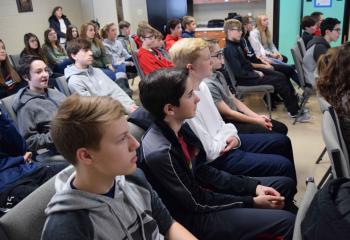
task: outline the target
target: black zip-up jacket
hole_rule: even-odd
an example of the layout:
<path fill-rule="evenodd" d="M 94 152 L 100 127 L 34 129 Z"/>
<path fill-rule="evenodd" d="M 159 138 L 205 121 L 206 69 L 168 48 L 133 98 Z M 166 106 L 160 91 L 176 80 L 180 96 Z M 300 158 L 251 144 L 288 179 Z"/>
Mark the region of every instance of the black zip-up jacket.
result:
<path fill-rule="evenodd" d="M 228 40 L 226 40 L 226 44 L 224 50 L 224 55 L 227 60 L 229 63 L 238 82 L 244 81 L 247 80 L 260 78 L 259 77 L 258 73 L 255 72 L 249 60 L 247 60 L 240 45 L 240 42 L 236 42 Z"/>
<path fill-rule="evenodd" d="M 256 189 L 260 181 L 244 176 L 235 176 L 229 173 L 217 169 L 206 164 L 206 154 L 198 138 L 196 137 L 187 124 L 182 125 L 180 132 L 189 148 L 195 148 L 200 151 L 192 161 L 192 170 L 186 160 L 180 144 L 173 130 L 168 127 L 165 122 L 156 120 L 143 137 L 141 147 L 142 154 L 140 162 L 140 166 L 144 171 L 148 179 L 159 194 L 174 218 L 180 221 L 187 221 L 198 214 L 236 207 L 252 207 Z"/>
<path fill-rule="evenodd" d="M 58 38 L 66 38 L 66 34 L 60 31 L 60 25 L 59 21 L 56 16 L 50 16 L 48 20 L 49 22 L 49 27 L 54 29 L 56 33 Z M 71 23 L 68 18 L 64 15 L 62 15 L 62 19 L 63 19 L 65 24 L 67 28 L 71 25 Z"/>

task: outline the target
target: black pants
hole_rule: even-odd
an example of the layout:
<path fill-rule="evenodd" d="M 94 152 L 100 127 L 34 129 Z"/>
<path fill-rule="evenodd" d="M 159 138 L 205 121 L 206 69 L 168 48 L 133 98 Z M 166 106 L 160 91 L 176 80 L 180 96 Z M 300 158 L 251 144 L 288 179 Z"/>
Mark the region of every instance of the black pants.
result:
<path fill-rule="evenodd" d="M 237 79 L 238 85 L 245 86 L 253 86 L 266 84 L 269 85 L 273 85 L 276 93 L 280 95 L 284 101 L 285 106 L 291 115 L 296 115 L 299 109 L 298 102 L 297 98 L 295 94 L 295 91 L 289 80 L 281 73 L 272 70 L 264 69 L 264 77 L 259 77 L 252 79 Z"/>
<path fill-rule="evenodd" d="M 286 135 L 288 133 L 288 129 L 286 125 L 283 123 L 276 120 L 271 120 L 273 127 L 272 126 L 272 131 L 269 130 L 260 125 L 256 124 L 247 123 L 243 122 L 239 122 L 231 120 L 224 119 L 225 122 L 229 123 L 233 123 L 237 129 L 239 133 L 245 134 L 264 133 L 278 133 Z"/>
<path fill-rule="evenodd" d="M 208 213 L 189 214 L 188 218 L 183 221 L 179 219 L 179 222 L 192 232 L 197 238 L 207 240 L 228 239 L 233 240 L 238 239 L 242 240 L 255 239 L 276 239 L 280 237 L 285 240 L 292 239 L 294 225 L 295 215 L 288 211 L 286 211 L 290 205 L 294 195 L 293 187 L 294 183 L 291 178 L 283 177 L 262 177 L 258 178 L 263 186 L 270 186 L 274 188 L 284 196 L 286 200 L 286 210 L 247 208 L 240 208 L 240 207 L 217 211 L 213 211 Z"/>
<path fill-rule="evenodd" d="M 50 179 L 50 178 L 54 176 L 63 169 L 68 166 L 68 162 L 58 163 L 48 164 L 42 165 L 38 170 L 27 176 L 15 182 L 9 186 L 3 191 L 0 194 L 0 208 L 12 208 L 21 201 L 27 196 L 40 186 Z"/>
<path fill-rule="evenodd" d="M 288 80 L 291 79 L 300 86 L 300 82 L 297 74 L 294 67 L 292 65 L 282 64 L 272 64 L 275 70 L 276 71 L 280 72 L 284 74 Z"/>

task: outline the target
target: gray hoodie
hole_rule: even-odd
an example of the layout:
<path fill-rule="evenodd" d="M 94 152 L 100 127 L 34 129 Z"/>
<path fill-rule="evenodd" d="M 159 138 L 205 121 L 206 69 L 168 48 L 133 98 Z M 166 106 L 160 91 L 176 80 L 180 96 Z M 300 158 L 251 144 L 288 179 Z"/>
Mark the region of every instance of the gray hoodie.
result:
<path fill-rule="evenodd" d="M 66 96 L 57 90 L 48 88 L 45 93 L 36 93 L 27 87 L 18 91 L 14 99 L 13 105 L 13 109 L 16 113 L 17 117 L 19 131 L 25 139 L 28 146 L 28 150 L 35 152 L 40 149 L 46 148 L 49 149 L 55 149 L 50 134 L 50 123 L 53 117 L 54 112 L 57 110 L 60 103 L 64 100 Z"/>
<path fill-rule="evenodd" d="M 106 49 L 106 53 L 112 60 L 112 64 L 118 65 L 121 64 L 125 63 L 125 60 L 129 58 L 131 58 L 131 56 L 124 48 L 122 43 L 118 40 L 116 40 L 112 41 L 108 39 L 104 39 L 103 43 Z"/>
<path fill-rule="evenodd" d="M 86 192 L 72 188 L 72 182 L 76 176 L 71 167 L 64 170 L 57 175 L 55 182 L 56 193 L 49 203 L 45 212 L 48 216 L 43 231 L 42 240 L 71 239 L 125 239 L 160 240 L 165 238 L 159 233 L 165 234 L 173 223 L 171 216 L 157 195 L 151 188 L 147 182 L 141 170 L 137 170 L 132 176 L 118 176 L 115 178 L 114 193 L 114 198 L 108 196 Z"/>
<path fill-rule="evenodd" d="M 65 76 L 68 81 L 68 86 L 71 92 L 75 92 L 83 96 L 109 96 L 121 102 L 121 103 L 129 114 L 131 106 L 135 104 L 133 100 L 114 82 L 101 70 L 90 66 L 86 69 L 79 69 L 73 64 L 65 68 Z"/>

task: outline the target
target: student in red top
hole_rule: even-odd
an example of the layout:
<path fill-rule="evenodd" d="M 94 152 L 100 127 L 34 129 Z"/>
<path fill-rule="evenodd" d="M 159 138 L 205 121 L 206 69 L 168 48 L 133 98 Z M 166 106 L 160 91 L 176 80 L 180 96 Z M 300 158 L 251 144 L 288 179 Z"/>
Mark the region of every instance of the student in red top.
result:
<path fill-rule="evenodd" d="M 138 57 L 139 64 L 145 75 L 147 75 L 152 72 L 158 69 L 163 68 L 170 68 L 174 66 L 172 62 L 164 57 L 164 56 L 157 48 L 156 50 L 157 45 L 155 36 L 159 33 L 151 26 L 147 24 L 139 24 L 137 32 L 138 36 L 142 42 L 142 47 L 138 51 L 137 57 Z"/>
<path fill-rule="evenodd" d="M 323 20 L 323 14 L 324 13 L 316 11 L 318 12 L 312 12 L 310 16 L 314 18 L 316 22 L 316 31 L 314 32 L 314 36 L 321 36 L 321 33 L 320 26 Z"/>
<path fill-rule="evenodd" d="M 168 52 L 170 48 L 171 48 L 173 44 L 181 38 L 182 33 L 181 20 L 177 19 L 172 19 L 167 22 L 166 32 L 167 34 L 165 40 L 165 48 Z"/>

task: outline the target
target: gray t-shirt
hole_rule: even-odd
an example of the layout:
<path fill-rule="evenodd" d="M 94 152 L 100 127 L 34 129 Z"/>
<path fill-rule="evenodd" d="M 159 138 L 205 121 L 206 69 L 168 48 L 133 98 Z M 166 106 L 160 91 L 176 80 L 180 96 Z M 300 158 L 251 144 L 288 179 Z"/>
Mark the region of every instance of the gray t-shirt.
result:
<path fill-rule="evenodd" d="M 214 72 L 211 77 L 206 79 L 205 82 L 209 88 L 210 91 L 214 102 L 215 104 L 221 101 L 223 101 L 233 110 L 237 111 L 237 107 L 234 103 L 230 93 L 229 87 L 223 74 L 219 72 Z"/>

